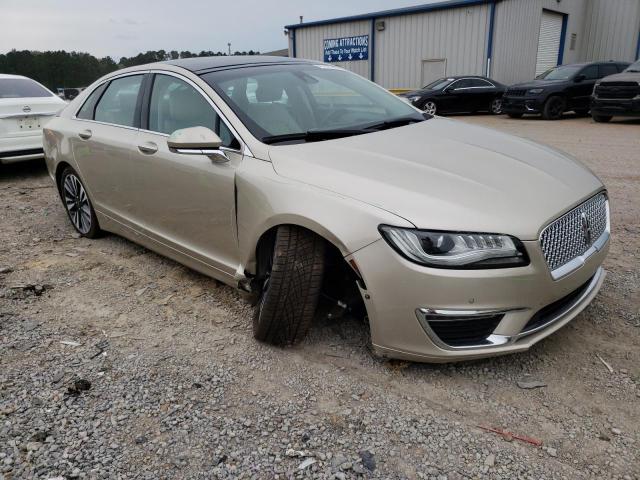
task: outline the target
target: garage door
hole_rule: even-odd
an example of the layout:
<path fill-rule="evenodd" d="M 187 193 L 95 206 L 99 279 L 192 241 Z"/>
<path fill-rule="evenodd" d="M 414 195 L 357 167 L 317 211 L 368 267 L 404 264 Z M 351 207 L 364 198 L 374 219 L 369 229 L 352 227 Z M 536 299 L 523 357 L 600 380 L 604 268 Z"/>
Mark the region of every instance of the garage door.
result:
<path fill-rule="evenodd" d="M 563 15 L 557 13 L 546 11 L 542 12 L 539 38 L 536 67 L 536 76 L 557 65 L 558 56 L 560 47 L 563 19 Z"/>

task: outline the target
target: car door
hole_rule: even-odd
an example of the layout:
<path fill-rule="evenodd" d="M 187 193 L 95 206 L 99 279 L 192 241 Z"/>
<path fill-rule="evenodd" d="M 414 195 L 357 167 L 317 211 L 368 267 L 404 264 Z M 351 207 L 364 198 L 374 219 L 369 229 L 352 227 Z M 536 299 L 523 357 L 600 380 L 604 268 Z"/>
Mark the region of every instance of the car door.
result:
<path fill-rule="evenodd" d="M 569 100 L 569 108 L 580 110 L 589 110 L 590 97 L 597 79 L 600 78 L 599 68 L 597 64 L 585 66 L 574 78 L 574 84 L 569 87 L 571 92 Z M 575 81 L 579 77 L 583 79 L 578 82 Z"/>
<path fill-rule="evenodd" d="M 445 88 L 442 96 L 438 98 L 438 108 L 439 112 L 464 112 L 468 102 L 468 92 L 466 88 L 469 82 L 465 79 L 458 79 Z"/>
<path fill-rule="evenodd" d="M 468 79 L 469 85 L 468 89 L 469 93 L 468 98 L 469 111 L 489 111 L 491 102 L 495 96 L 496 92 L 495 86 L 486 80 L 479 78 Z"/>
<path fill-rule="evenodd" d="M 234 275 L 238 257 L 235 218 L 235 173 L 242 160 L 241 144 L 229 124 L 220 116 L 213 103 L 202 90 L 189 80 L 176 74 L 166 72 L 153 74 L 142 110 L 142 128 L 137 135 L 128 171 L 131 179 L 137 186 L 134 208 L 136 227 L 152 239 L 228 275 Z M 175 130 L 201 125 L 217 132 L 223 141 L 222 148 L 228 160 L 223 163 L 219 157 L 177 153 L 168 148 L 167 139 Z"/>
<path fill-rule="evenodd" d="M 88 190 L 96 211 L 120 221 L 132 221 L 133 201 L 136 186 L 127 172 L 130 164 L 132 147 L 136 139 L 139 122 L 138 107 L 141 95 L 144 72 L 114 78 L 94 90 L 77 113 L 69 136 L 71 148 L 80 174 Z"/>

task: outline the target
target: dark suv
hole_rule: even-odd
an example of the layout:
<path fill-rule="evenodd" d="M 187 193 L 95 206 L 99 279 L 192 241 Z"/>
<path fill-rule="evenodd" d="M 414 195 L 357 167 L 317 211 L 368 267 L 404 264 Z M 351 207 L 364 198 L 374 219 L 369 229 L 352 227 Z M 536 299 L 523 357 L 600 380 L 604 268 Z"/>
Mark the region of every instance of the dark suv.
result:
<path fill-rule="evenodd" d="M 619 73 L 629 66 L 629 63 L 609 61 L 558 66 L 551 69 L 538 76 L 534 81 L 509 86 L 503 97 L 502 110 L 513 118 L 519 118 L 526 114 L 542 114 L 543 118 L 550 120 L 559 119 L 565 111 L 573 111 L 579 115 L 587 115 L 590 107 L 590 98 L 595 84 L 597 80 L 609 75 Z"/>
<path fill-rule="evenodd" d="M 613 116 L 640 116 L 640 60 L 632 64 L 622 73 L 611 75 L 597 82 L 594 89 L 591 101 L 591 115 L 596 122 L 609 122 Z"/>

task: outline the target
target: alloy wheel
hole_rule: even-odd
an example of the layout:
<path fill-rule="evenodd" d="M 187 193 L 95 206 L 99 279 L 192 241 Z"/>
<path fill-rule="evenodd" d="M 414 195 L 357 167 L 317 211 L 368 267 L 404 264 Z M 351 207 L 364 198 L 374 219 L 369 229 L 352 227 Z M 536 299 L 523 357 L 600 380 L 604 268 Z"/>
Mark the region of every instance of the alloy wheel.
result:
<path fill-rule="evenodd" d="M 91 228 L 91 208 L 88 197 L 78 177 L 71 173 L 64 178 L 63 187 L 64 202 L 70 218 L 75 228 L 82 234 L 87 234 Z"/>
<path fill-rule="evenodd" d="M 500 98 L 496 98 L 492 101 L 491 106 L 491 113 L 498 115 L 502 113 L 502 101 Z"/>
<path fill-rule="evenodd" d="M 437 107 L 434 101 L 430 100 L 424 104 L 423 111 L 428 114 L 431 115 L 435 115 L 437 110 Z"/>

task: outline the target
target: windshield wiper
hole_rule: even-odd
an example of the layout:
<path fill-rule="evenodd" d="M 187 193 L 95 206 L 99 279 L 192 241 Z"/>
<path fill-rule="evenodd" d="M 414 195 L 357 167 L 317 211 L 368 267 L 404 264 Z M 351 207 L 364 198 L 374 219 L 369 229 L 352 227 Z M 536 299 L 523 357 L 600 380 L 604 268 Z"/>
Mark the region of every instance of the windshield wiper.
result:
<path fill-rule="evenodd" d="M 421 122 L 427 119 L 432 118 L 432 116 L 427 114 L 423 114 L 421 118 L 414 116 L 404 117 L 388 120 L 382 122 L 366 125 L 364 128 L 368 130 L 383 130 L 397 127 L 407 125 L 413 123 Z"/>
<path fill-rule="evenodd" d="M 286 134 L 266 136 L 262 138 L 262 143 L 271 144 L 289 141 L 293 141 L 302 140 L 308 142 L 341 138 L 351 136 L 368 133 L 372 130 L 358 128 L 360 129 L 338 129 L 316 130 L 311 130 L 304 132 L 299 132 Z"/>

